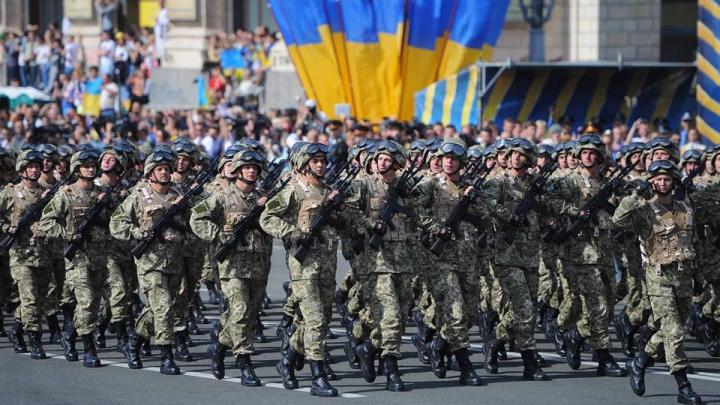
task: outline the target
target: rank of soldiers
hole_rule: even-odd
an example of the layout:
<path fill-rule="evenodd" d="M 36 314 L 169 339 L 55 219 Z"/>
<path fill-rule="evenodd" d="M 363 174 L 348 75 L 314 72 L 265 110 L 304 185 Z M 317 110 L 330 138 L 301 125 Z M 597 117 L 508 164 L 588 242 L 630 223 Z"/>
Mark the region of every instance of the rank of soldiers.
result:
<path fill-rule="evenodd" d="M 483 341 L 484 371 L 495 375 L 508 349 L 521 353 L 524 380 L 547 381 L 546 364 L 536 347 L 535 332 L 541 330 L 572 369 L 581 367 L 581 352 L 592 353 L 598 376 L 629 377 L 633 393 L 644 395 L 646 368 L 664 361 L 678 384 L 678 403 L 701 404 L 686 375 L 693 371 L 683 347 L 686 323 L 711 356 L 720 356 L 720 180 L 720 146 L 680 153 L 676 145 L 664 138 L 624 146 L 614 160 L 597 134 L 586 133 L 573 142 L 537 146 L 524 139 L 501 139 L 489 147 L 467 146 L 461 139 L 414 141 L 407 150 L 395 141 L 363 140 L 352 148 L 347 162 L 330 162 L 326 145 L 296 142 L 286 160 L 269 162 L 263 145 L 248 138 L 235 143 L 213 162 L 186 138 L 144 152 L 123 140 L 98 152 L 89 147 L 43 145 L 16 153 L 1 148 L 0 237 L 0 301 L 14 313 L 14 327 L 6 334 L 17 352 L 30 352 L 32 359 L 43 359 L 42 324 L 47 323 L 50 344 L 61 344 L 67 361 L 80 361 L 76 341 L 81 339 L 84 367 L 100 366 L 96 348 L 105 346 L 105 331 L 113 332 L 130 369 L 141 369 L 153 337 L 161 352 L 160 372 L 171 375 L 181 374 L 176 361 L 191 362 L 192 335 L 202 333 L 196 324 L 207 323 L 198 291 L 204 283 L 222 318 L 214 323 L 208 352 L 214 377 L 224 379 L 227 350 L 232 351 L 244 386 L 261 386 L 251 360 L 255 343 L 265 342 L 259 317 L 265 301 L 274 238 L 283 242 L 290 282 L 277 333 L 282 343 L 276 369 L 287 389 L 299 388 L 295 373 L 310 363 L 312 396 L 337 396 L 327 343 L 334 304 L 348 335 L 344 347 L 351 368 L 359 369 L 368 384 L 383 374 L 387 391 L 405 390 L 398 366 L 403 335 L 409 318 L 418 329 L 411 337 L 419 358 L 440 379 L 457 370 L 459 385 L 482 386 L 469 352 L 471 328 L 477 324 Z M 610 354 L 609 324 L 613 321 L 626 363 L 623 369 Z M 352 266 L 336 291 L 337 248 Z M 614 306 L 622 300 L 625 308 L 614 317 Z"/>

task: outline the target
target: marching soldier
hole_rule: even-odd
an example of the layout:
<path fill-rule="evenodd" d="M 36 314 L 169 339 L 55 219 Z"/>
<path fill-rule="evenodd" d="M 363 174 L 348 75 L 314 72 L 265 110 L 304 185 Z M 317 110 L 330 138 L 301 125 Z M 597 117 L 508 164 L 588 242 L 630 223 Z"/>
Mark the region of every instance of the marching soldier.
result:
<path fill-rule="evenodd" d="M 40 227 L 47 236 L 67 243 L 72 241 L 82 243 L 82 248 L 78 250 L 74 258 L 66 261 L 67 279 L 77 303 L 73 320 L 73 328 L 64 335 L 62 342 L 66 359 L 73 362 L 78 360 L 75 342 L 77 335 L 82 339 L 84 350 L 83 366 L 88 367 L 98 367 L 102 364 L 98 358 L 93 336 L 93 329 L 98 316 L 102 291 L 107 281 L 105 251 L 108 235 L 105 227 L 93 226 L 88 234 L 78 234 L 76 230 L 96 201 L 102 198 L 104 194 L 101 188 L 93 183 L 98 170 L 98 154 L 94 151 L 81 151 L 75 153 L 71 159 L 70 172 L 79 176 L 74 184 L 62 188 L 44 209 Z"/>
<path fill-rule="evenodd" d="M 223 294 L 228 301 L 228 309 L 223 316 L 227 316 L 218 340 L 213 342 L 207 350 L 212 362 L 211 370 L 216 378 L 223 379 L 225 370 L 224 357 L 227 349 L 231 348 L 241 371 L 241 383 L 247 386 L 260 386 L 261 382 L 254 371 L 250 356 L 253 351 L 253 323 L 259 312 L 266 283 L 266 277 L 263 267 L 264 253 L 263 234 L 257 229 L 250 229 L 246 235 L 236 235 L 245 240 L 247 246 L 239 243 L 226 260 L 219 264 L 219 272 Z M 213 242 L 215 246 L 232 236 L 233 229 L 255 205 L 265 205 L 266 199 L 255 189 L 255 184 L 258 179 L 264 165 L 264 159 L 255 151 L 240 151 L 235 154 L 229 171 L 235 176 L 235 182 L 223 190 L 215 193 L 194 207 L 192 211 L 191 224 L 193 231 L 204 241 Z"/>
<path fill-rule="evenodd" d="M 337 260 L 336 252 L 338 236 L 336 230 L 329 226 L 322 229 L 322 243 L 317 237 L 302 264 L 290 254 L 288 258 L 292 291 L 303 319 L 294 318 L 296 329 L 290 339 L 290 346 L 277 368 L 286 389 L 297 389 L 298 383 L 294 374 L 295 361 L 299 353 L 310 361 L 312 376 L 311 395 L 336 397 L 339 393 L 328 381 L 326 372 L 327 366 L 325 359 L 327 332 L 329 315 L 326 311 L 331 310 L 333 301 Z M 324 201 L 334 199 L 338 194 L 338 190 L 332 190 L 324 184 L 324 176 L 328 161 L 328 150 L 323 144 L 309 144 L 297 162 L 300 175 L 295 183 L 286 188 L 267 203 L 260 220 L 263 230 L 291 247 L 290 252 L 299 247 L 298 241 L 310 232 L 310 226 Z"/>
<path fill-rule="evenodd" d="M 652 309 L 651 325 L 652 336 L 637 358 L 627 362 L 626 367 L 630 374 L 631 387 L 636 395 L 642 396 L 645 391 L 644 373 L 646 369 L 657 355 L 660 343 L 664 346 L 667 363 L 678 385 L 678 402 L 686 404 L 701 404 L 701 399 L 693 390 L 687 378 L 688 360 L 683 348 L 684 336 L 684 325 L 690 311 L 694 286 L 696 292 L 703 287 L 692 264 L 695 254 L 692 242 L 694 212 L 684 201 L 673 201 L 673 186 L 681 179 L 673 161 L 659 160 L 652 163 L 648 169 L 654 195 L 649 201 L 638 195 L 632 195 L 623 199 L 612 219 L 617 225 L 634 230 L 640 238 L 647 260 L 644 264 L 648 293 Z"/>
<path fill-rule="evenodd" d="M 15 319 L 11 332 L 8 336 L 13 343 L 15 352 L 20 354 L 28 351 L 23 335 L 28 334 L 32 359 L 42 359 L 46 357 L 41 341 L 42 314 L 51 278 L 49 258 L 44 252 L 45 236 L 35 222 L 29 229 L 22 229 L 16 241 L 9 250 L 9 260 L 11 275 L 18 288 L 20 303 L 14 314 Z M 3 234 L 17 231 L 18 222 L 29 207 L 39 199 L 44 191 L 38 183 L 44 160 L 43 154 L 34 150 L 25 150 L 17 157 L 15 169 L 22 180 L 19 184 L 6 186 L 0 194 L 0 218 Z"/>
<path fill-rule="evenodd" d="M 148 296 L 148 302 L 136 322 L 135 327 L 136 334 L 129 337 L 128 354 L 128 366 L 132 369 L 139 369 L 143 367 L 139 354 L 139 349 L 142 343 L 149 340 L 154 329 L 157 344 L 161 347 L 161 373 L 168 375 L 180 375 L 180 370 L 174 360 L 173 349 L 175 319 L 184 313 L 177 300 L 182 280 L 183 234 L 169 225 L 151 241 L 145 254 L 136 260 L 140 289 Z M 114 212 L 110 221 L 110 230 L 113 237 L 122 241 L 139 240 L 148 236 L 148 232 L 152 226 L 172 204 L 180 200 L 182 196 L 175 188 L 171 187 L 171 176 L 176 158 L 170 153 L 163 150 L 157 150 L 148 156 L 144 165 L 144 175 L 148 182 L 139 186 Z M 178 228 L 183 226 L 183 219 L 178 214 L 173 220 Z"/>

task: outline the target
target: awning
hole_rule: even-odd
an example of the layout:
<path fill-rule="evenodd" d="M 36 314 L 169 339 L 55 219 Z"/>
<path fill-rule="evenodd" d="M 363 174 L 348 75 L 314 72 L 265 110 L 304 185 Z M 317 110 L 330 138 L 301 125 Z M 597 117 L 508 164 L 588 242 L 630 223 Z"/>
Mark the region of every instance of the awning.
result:
<path fill-rule="evenodd" d="M 451 77 L 439 81 L 415 94 L 415 118 L 425 123 L 441 122 L 458 126 L 469 124 L 476 125 L 482 120 L 492 120 L 499 124 L 503 119 L 510 117 L 523 121 L 549 118 L 549 110 L 554 105 L 556 119 L 566 114 L 572 116 L 579 125 L 594 117 L 599 117 L 609 123 L 614 113 L 623 113 L 630 123 L 639 118 L 653 119 L 659 117 L 666 117 L 673 127 L 677 127 L 684 111 L 696 111 L 693 85 L 697 70 L 694 64 L 601 62 L 584 64 L 576 63 L 508 63 L 479 63 Z"/>

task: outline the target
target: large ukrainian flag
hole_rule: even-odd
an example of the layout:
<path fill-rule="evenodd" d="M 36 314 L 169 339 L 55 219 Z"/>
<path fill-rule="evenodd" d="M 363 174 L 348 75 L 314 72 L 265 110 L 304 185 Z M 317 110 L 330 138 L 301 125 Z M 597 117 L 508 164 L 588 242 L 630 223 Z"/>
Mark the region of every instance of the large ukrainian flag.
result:
<path fill-rule="evenodd" d="M 435 81 L 451 75 L 480 59 L 489 60 L 502 29 L 510 0 L 268 0 L 308 97 L 316 99 L 321 109 L 333 116 L 335 104 L 350 103 L 354 116 L 377 121 L 390 115 L 402 120 L 412 119 L 414 94 Z"/>
<path fill-rule="evenodd" d="M 695 101 L 690 95 L 695 72 L 695 68 L 678 65 L 658 66 L 639 66 L 625 65 L 621 70 L 616 67 L 572 64 L 548 65 L 518 64 L 503 72 L 482 98 L 478 93 L 479 87 L 480 67 L 476 64 L 457 74 L 434 83 L 415 95 L 415 118 L 427 124 L 438 122 L 459 126 L 468 124 L 477 125 L 480 118 L 479 102 L 483 105 L 482 119 L 500 122 L 507 117 L 524 121 L 528 120 L 549 119 L 549 108 L 554 105 L 555 119 L 567 114 L 573 117 L 579 126 L 595 117 L 599 117 L 609 123 L 615 113 L 623 113 L 630 123 L 641 117 L 650 120 L 661 117 L 667 118 L 674 127 L 678 129 L 682 113 L 695 110 Z M 487 81 L 501 69 L 497 64 L 490 64 L 486 72 Z"/>
<path fill-rule="evenodd" d="M 720 0 L 699 0 L 699 19 L 697 25 L 699 51 L 697 57 L 698 77 L 696 91 L 696 95 L 698 107 L 697 127 L 701 135 L 713 143 L 720 143 Z"/>

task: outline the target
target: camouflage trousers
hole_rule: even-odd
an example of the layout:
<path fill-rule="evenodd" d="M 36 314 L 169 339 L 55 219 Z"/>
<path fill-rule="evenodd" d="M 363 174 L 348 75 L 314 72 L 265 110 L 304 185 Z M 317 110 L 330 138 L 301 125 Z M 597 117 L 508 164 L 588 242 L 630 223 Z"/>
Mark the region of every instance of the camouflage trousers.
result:
<path fill-rule="evenodd" d="M 483 255 L 478 257 L 478 270 L 480 290 L 480 310 L 483 312 L 487 312 L 493 308 L 492 303 L 493 277 L 491 272 L 489 260 L 488 256 Z"/>
<path fill-rule="evenodd" d="M 382 358 L 389 355 L 398 358 L 402 357 L 400 349 L 408 313 L 412 304 L 413 297 L 412 290 L 412 275 L 408 273 L 401 274 L 395 273 L 371 273 L 369 283 L 374 292 L 370 300 L 370 304 L 373 320 L 373 327 L 371 338 L 373 346 L 382 350 Z"/>
<path fill-rule="evenodd" d="M 200 280 L 201 283 L 215 283 L 219 279 L 218 274 L 218 268 L 217 264 L 214 260 L 213 256 L 216 248 L 210 244 L 205 244 L 206 248 L 203 251 L 203 260 L 201 273 Z"/>
<path fill-rule="evenodd" d="M 14 318 L 22 323 L 26 332 L 40 332 L 42 327 L 42 314 L 51 277 L 49 266 L 42 266 L 38 267 L 21 265 L 15 265 L 10 268 L 12 277 L 17 286 L 19 295 L 20 303 L 19 307 L 15 311 Z"/>
<path fill-rule="evenodd" d="M 576 326 L 582 337 L 589 337 L 594 349 L 611 349 L 608 331 L 609 316 L 606 285 L 604 279 L 609 272 L 596 264 L 566 264 L 563 269 L 571 281 L 570 288 L 576 287 L 569 299 L 563 300 L 563 317 L 558 317 L 558 323 L 566 329 Z"/>
<path fill-rule="evenodd" d="M 290 340 L 290 344 L 293 350 L 312 361 L 324 361 L 327 345 L 327 336 L 328 322 L 332 315 L 332 308 L 335 286 L 335 279 L 316 278 L 315 279 L 293 280 L 291 284 L 301 317 L 295 317 L 294 322 L 296 329 Z"/>
<path fill-rule="evenodd" d="M 222 290 L 228 304 L 227 309 L 221 318 L 223 326 L 219 338 L 220 342 L 224 345 L 231 348 L 234 356 L 253 353 L 253 324 L 260 311 L 265 289 L 267 284 L 267 279 L 235 278 L 222 279 Z"/>
<path fill-rule="evenodd" d="M 182 325 L 177 324 L 181 316 L 175 315 L 184 313 L 180 305 L 186 301 L 178 299 L 183 277 L 182 273 L 164 273 L 154 270 L 142 272 L 140 269 L 139 282 L 142 292 L 147 295 L 147 303 L 135 324 L 135 329 L 138 334 L 145 339 L 149 339 L 154 334 L 158 345 L 173 344 L 174 330 L 183 330 L 185 323 L 183 318 Z"/>
<path fill-rule="evenodd" d="M 111 253 L 107 257 L 108 278 L 107 295 L 107 301 L 106 306 L 109 307 L 110 317 L 110 321 L 114 323 L 128 320 L 131 315 L 130 313 L 131 299 L 133 291 L 133 280 L 135 277 L 136 269 L 133 261 Z"/>
<path fill-rule="evenodd" d="M 60 310 L 60 306 L 64 304 L 69 304 L 74 302 L 69 287 L 66 287 L 66 273 L 65 262 L 61 252 L 59 256 L 53 255 L 50 264 L 51 277 L 48 289 L 48 295 L 44 307 L 44 313 L 47 315 L 57 315 Z"/>
<path fill-rule="evenodd" d="M 177 298 L 179 310 L 175 314 L 175 332 L 180 332 L 186 330 L 186 320 L 190 315 L 190 307 L 195 305 L 203 263 L 202 257 L 183 257 L 183 276 L 179 292 Z"/>
<path fill-rule="evenodd" d="M 466 272 L 456 271 L 444 271 L 432 278 L 433 282 L 428 284 L 433 300 L 436 305 L 436 312 L 434 318 L 434 324 L 441 337 L 447 341 L 453 351 L 469 347 L 469 330 L 475 319 L 479 294 L 479 285 L 478 274 L 475 270 Z"/>
<path fill-rule="evenodd" d="M 77 303 L 74 314 L 73 325 L 80 336 L 93 333 L 94 325 L 97 320 L 103 290 L 107 281 L 107 271 L 104 266 L 104 255 L 100 254 L 98 250 L 90 250 L 95 252 L 95 254 L 88 254 L 78 251 L 72 262 L 66 260 L 66 280 L 69 285 Z"/>
<path fill-rule="evenodd" d="M 689 362 L 684 350 L 684 325 L 688 318 L 691 309 L 692 301 L 691 297 L 683 298 L 663 296 L 650 296 L 649 298 L 652 308 L 652 317 L 651 317 L 653 329 L 658 330 L 645 347 L 645 351 L 652 357 L 657 358 L 659 346 L 663 345 L 665 350 L 666 362 L 671 372 L 679 371 L 687 367 Z"/>
<path fill-rule="evenodd" d="M 355 272 L 354 272 L 352 268 L 350 268 L 345 274 L 342 279 L 340 283 L 339 289 L 344 292 L 348 293 L 356 282 Z"/>
<path fill-rule="evenodd" d="M 557 258 L 557 253 L 551 250 L 547 251 L 541 250 L 538 272 L 538 292 L 536 299 L 545 303 L 551 307 L 558 308 L 560 300 L 561 289 L 559 288 Z"/>
<path fill-rule="evenodd" d="M 704 278 L 709 291 L 710 298 L 703 307 L 703 312 L 708 318 L 713 318 L 717 321 L 720 321 L 720 273 L 718 267 L 720 263 L 715 263 L 713 269 L 704 272 Z"/>
<path fill-rule="evenodd" d="M 649 298 L 646 291 L 644 276 L 635 274 L 631 270 L 628 274 L 627 280 L 628 292 L 624 299 L 626 304 L 625 311 L 631 325 L 638 326 L 642 325 L 646 323 L 652 311 Z"/>
<path fill-rule="evenodd" d="M 494 271 L 503 294 L 505 304 L 499 313 L 500 321 L 495 330 L 497 339 L 504 342 L 508 342 L 515 338 L 521 351 L 535 349 L 534 328 L 535 322 L 534 309 L 530 285 L 533 281 L 533 274 L 535 275 L 534 280 L 537 281 L 537 268 L 521 268 L 513 266 L 495 265 Z"/>
<path fill-rule="evenodd" d="M 356 282 L 353 286 L 350 291 L 348 306 L 348 311 L 356 317 L 357 321 L 353 324 L 352 329 L 353 336 L 360 342 L 370 339 L 373 328 L 373 313 L 370 305 L 372 294 L 371 283 L 367 275 L 357 276 Z"/>
<path fill-rule="evenodd" d="M 423 315 L 423 323 L 432 330 L 436 330 L 435 323 L 434 323 L 437 307 L 432 295 L 428 286 L 428 280 L 424 277 L 420 275 L 420 289 L 419 310 Z"/>

